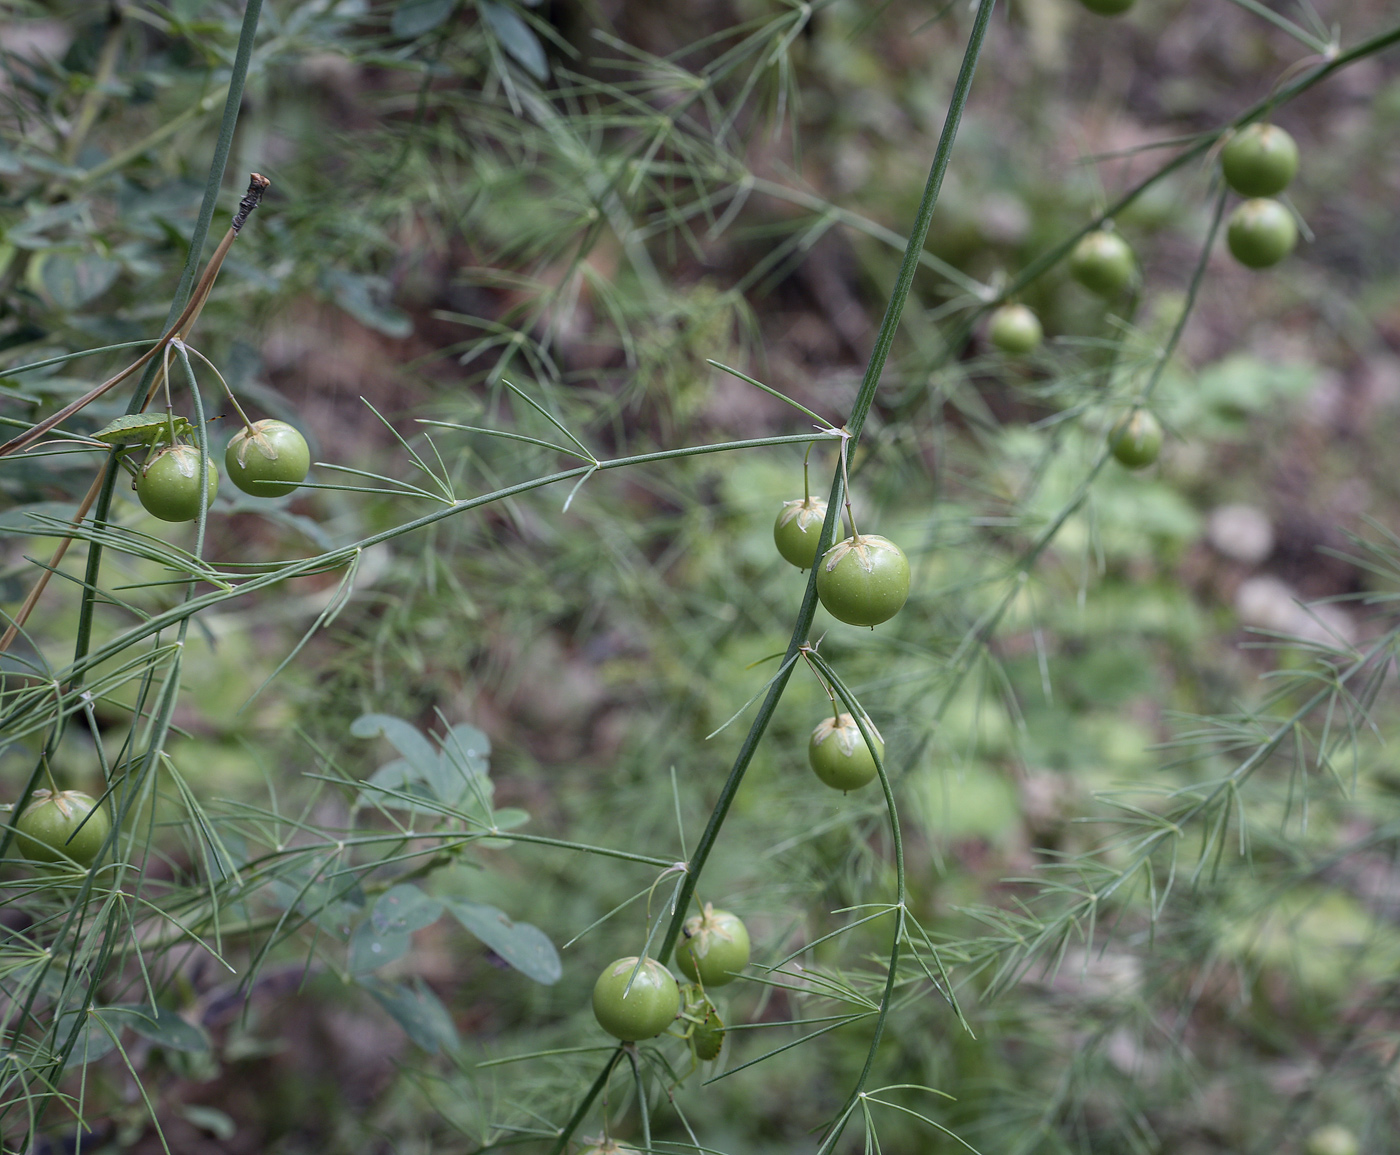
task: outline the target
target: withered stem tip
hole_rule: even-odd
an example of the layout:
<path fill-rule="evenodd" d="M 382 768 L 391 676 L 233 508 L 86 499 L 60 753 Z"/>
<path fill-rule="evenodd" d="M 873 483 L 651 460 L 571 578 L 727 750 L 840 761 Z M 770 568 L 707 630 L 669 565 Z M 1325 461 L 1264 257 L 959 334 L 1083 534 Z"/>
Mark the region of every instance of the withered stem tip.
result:
<path fill-rule="evenodd" d="M 235 233 L 239 231 L 249 216 L 258 206 L 266 190 L 272 182 L 261 174 L 255 172 L 250 175 L 249 184 L 246 192 L 239 204 L 239 209 L 233 219 L 231 227 Z"/>

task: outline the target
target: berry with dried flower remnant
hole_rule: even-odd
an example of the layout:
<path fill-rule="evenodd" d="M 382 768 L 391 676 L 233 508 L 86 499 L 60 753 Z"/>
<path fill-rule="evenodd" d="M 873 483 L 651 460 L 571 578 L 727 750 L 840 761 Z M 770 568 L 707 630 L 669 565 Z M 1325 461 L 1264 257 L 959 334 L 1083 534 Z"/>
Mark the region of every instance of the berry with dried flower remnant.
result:
<path fill-rule="evenodd" d="M 701 914 L 687 920 L 682 927 L 683 938 L 676 948 L 676 965 L 686 977 L 707 987 L 721 986 L 734 980 L 749 961 L 750 941 L 744 922 L 729 911 L 715 909 L 707 902 Z"/>
<path fill-rule="evenodd" d="M 774 540 L 779 553 L 785 560 L 803 570 L 811 567 L 816 560 L 817 548 L 829 504 L 823 499 L 807 497 L 784 502 L 774 524 Z"/>
<path fill-rule="evenodd" d="M 872 627 L 893 617 L 904 605 L 910 590 L 910 568 L 907 558 L 899 547 L 884 537 L 876 535 L 854 535 L 833 546 L 823 555 L 817 570 L 816 588 L 821 603 L 834 617 L 849 624 Z"/>
<path fill-rule="evenodd" d="M 844 792 L 862 787 L 877 777 L 876 761 L 857 723 L 851 714 L 843 713 L 837 716 L 825 718 L 816 726 L 809 740 L 809 762 L 814 772 L 826 785 Z M 865 719 L 881 759 L 884 754 L 884 743 L 875 726 Z"/>
<path fill-rule="evenodd" d="M 111 830 L 111 817 L 91 795 L 78 791 L 52 792 L 46 789 L 37 789 L 32 793 L 29 803 L 14 823 L 16 848 L 28 859 L 48 863 L 73 862 L 85 867 L 91 864 L 99 853 Z"/>
<path fill-rule="evenodd" d="M 306 478 L 310 465 L 310 452 L 306 441 L 300 432 L 288 423 L 273 419 L 263 419 L 239 430 L 230 441 L 225 454 L 225 465 L 230 478 L 239 489 L 253 496 L 266 497 L 282 496 L 295 490 Z"/>
<path fill-rule="evenodd" d="M 1254 123 L 1234 133 L 1221 151 L 1222 170 L 1225 181 L 1235 192 L 1248 197 L 1272 197 L 1283 191 L 1296 175 L 1299 162 L 1298 148 L 1291 135 L 1276 125 L 1265 123 Z"/>

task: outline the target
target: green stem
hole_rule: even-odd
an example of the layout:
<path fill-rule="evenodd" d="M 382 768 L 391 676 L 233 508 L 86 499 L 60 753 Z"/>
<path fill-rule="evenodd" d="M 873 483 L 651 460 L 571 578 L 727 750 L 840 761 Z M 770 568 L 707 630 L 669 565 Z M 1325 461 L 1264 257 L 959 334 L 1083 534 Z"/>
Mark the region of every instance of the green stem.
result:
<path fill-rule="evenodd" d="M 268 571 L 229 589 L 220 589 L 153 616 L 94 651 L 82 654 L 58 676 L 61 682 L 71 682 L 145 637 L 151 636 L 185 618 L 235 597 L 275 585 L 291 577 L 320 572 L 346 565 L 363 550 L 424 528 L 444 519 L 502 500 L 567 480 L 574 480 L 594 470 L 609 470 L 691 456 L 760 447 L 808 443 L 826 438 L 820 433 L 772 437 L 681 448 L 614 459 L 559 472 L 506 487 L 474 499 L 464 499 L 399 526 L 380 532 L 352 545 Z M 0 719 L 0 732 L 4 732 L 32 707 L 21 704 Z"/>
<path fill-rule="evenodd" d="M 1282 15 L 1272 11 L 1256 0 L 1229 0 L 1234 4 L 1271 23 L 1316 53 L 1325 54 L 1331 46 L 1322 41 Z"/>
<path fill-rule="evenodd" d="M 220 132 L 186 261 L 167 319 L 167 328 L 179 317 L 188 299 L 217 200 L 233 136 L 263 0 L 247 0 Z M 178 692 L 180 662 L 177 654 L 162 694 L 161 710 L 137 780 L 128 783 L 125 801 L 107 841 L 87 875 L 70 914 L 53 945 L 47 962 L 33 981 L 17 1031 L 30 1016 L 40 985 L 60 946 L 86 904 L 96 871 L 116 841 L 124 818 L 139 792 L 140 780 L 154 770 L 173 714 Z M 90 545 L 76 639 L 74 664 L 69 668 L 76 672 L 69 691 L 78 687 L 89 648 L 103 552 L 95 541 Z M 59 1050 L 48 1077 L 39 1076 L 47 1089 L 38 1095 L 29 1117 L 30 1132 L 39 1125 L 55 1094 L 58 1076 L 79 1038 L 86 1013 L 96 995 L 95 981 L 86 992 L 82 1012 L 74 1017 L 73 1029 Z M 94 524 L 101 527 L 107 523 L 117 470 L 115 449 L 108 457 L 104 482 L 93 513 Z M 133 394 L 127 412 L 136 412 L 145 396 L 158 365 L 154 358 Z M 103 931 L 104 946 L 98 965 L 103 967 L 111 952 L 111 923 Z M 188 627 L 188 616 L 180 627 L 181 640 Z"/>
<path fill-rule="evenodd" d="M 550 1155 L 563 1155 L 570 1138 L 582 1123 L 592 1105 L 606 1085 L 625 1048 L 622 1043 L 613 1052 L 576 1108 L 573 1114 L 560 1132 L 550 1150 Z"/>
<path fill-rule="evenodd" d="M 873 401 L 920 259 L 989 22 L 996 0 L 981 0 L 909 240 L 847 427 L 850 446 L 858 440 Z M 812 568 L 781 671 L 775 679 L 740 748 L 689 865 L 670 925 L 655 956 L 663 964 L 673 949 L 692 902 L 698 880 L 746 772 L 787 685 L 797 656 L 809 633 L 816 609 L 816 568 Z M 827 515 L 819 538 L 818 556 L 830 546 L 844 495 L 839 464 L 833 479 Z M 560 1155 L 582 1117 L 591 1096 L 578 1110 L 551 1152 Z"/>
<path fill-rule="evenodd" d="M 896 924 L 893 933 L 885 985 L 877 1014 L 873 1035 L 861 1073 L 847 1100 L 818 1149 L 817 1155 L 826 1155 L 839 1139 L 857 1103 L 861 1100 L 879 1048 L 891 1005 L 905 928 L 907 885 L 901 830 L 892 788 L 879 747 L 864 708 L 823 658 L 813 652 L 810 659 L 822 673 L 831 689 L 839 696 L 859 728 L 863 739 L 874 761 L 886 802 L 890 826 L 896 873 Z"/>
<path fill-rule="evenodd" d="M 1267 114 L 1279 105 L 1286 103 L 1355 61 L 1380 52 L 1400 42 L 1400 24 L 1362 42 L 1255 104 L 1219 130 L 1204 136 L 1124 194 L 1084 227 L 1033 261 L 1008 285 L 996 300 L 987 302 L 978 313 L 1016 295 L 1048 269 L 1059 263 L 1081 238 L 1121 212 L 1163 179 L 1208 152 L 1226 134 Z M 958 349 L 962 342 L 956 340 L 951 346 Z M 969 331 L 975 316 L 967 326 Z"/>
<path fill-rule="evenodd" d="M 235 56 L 231 71 L 220 129 L 186 260 L 167 317 L 165 329 L 175 322 L 187 304 L 219 195 L 241 104 L 261 11 L 262 0 L 247 0 Z M 89 651 L 103 550 L 95 541 L 89 548 L 75 644 L 74 665 L 78 666 Z M 117 470 L 114 449 L 108 459 L 104 482 L 93 511 L 93 524 L 100 527 L 107 525 Z M 137 412 L 141 405 L 157 370 L 157 360 L 153 359 L 142 376 L 127 406 L 127 413 Z"/>

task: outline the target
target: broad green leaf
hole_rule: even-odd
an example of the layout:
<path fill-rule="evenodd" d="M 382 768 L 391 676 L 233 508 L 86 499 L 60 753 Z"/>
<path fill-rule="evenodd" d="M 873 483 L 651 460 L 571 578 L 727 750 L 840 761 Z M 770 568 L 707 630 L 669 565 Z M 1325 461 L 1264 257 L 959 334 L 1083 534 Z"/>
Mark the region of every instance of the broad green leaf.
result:
<path fill-rule="evenodd" d="M 370 915 L 356 930 L 351 940 L 349 952 L 349 967 L 353 974 L 364 974 L 403 957 L 410 950 L 412 933 L 437 921 L 444 909 L 441 902 L 428 896 L 415 886 L 403 884 L 392 888 L 378 899 Z"/>
<path fill-rule="evenodd" d="M 52 252 L 43 256 L 40 278 L 45 293 L 53 305 L 66 311 L 72 311 L 102 295 L 114 283 L 122 268 L 120 262 L 94 254 L 73 254 L 62 252 Z"/>
<path fill-rule="evenodd" d="M 443 742 L 436 771 L 429 780 L 439 799 L 450 804 L 461 806 L 476 802 L 488 803 L 495 787 L 488 776 L 489 741 L 484 734 L 469 726 L 458 726 L 449 731 Z"/>
<path fill-rule="evenodd" d="M 549 68 L 544 50 L 535 34 L 513 8 L 493 0 L 478 0 L 481 14 L 503 49 L 537 80 L 544 82 L 549 78 Z"/>
<path fill-rule="evenodd" d="M 65 1064 L 65 1070 L 71 1070 L 98 1059 L 110 1052 L 117 1045 L 102 1022 L 97 1021 L 98 1008 L 86 1012 L 74 1011 L 65 1012 L 58 1020 L 55 1045 L 61 1048 L 66 1042 L 73 1025 L 73 1015 L 85 1013 L 86 1020 L 79 1030 L 75 1044 Z"/>
<path fill-rule="evenodd" d="M 540 984 L 553 985 L 562 975 L 562 966 L 557 951 L 548 936 L 531 924 L 514 922 L 503 912 L 493 906 L 461 900 L 446 899 L 444 905 L 462 925 L 510 965 Z"/>
<path fill-rule="evenodd" d="M 401 1026 L 412 1041 L 429 1053 L 437 1053 L 444 1048 L 451 1049 L 458 1045 L 458 1035 L 454 1024 L 447 1010 L 432 992 L 420 981 L 411 987 L 405 984 L 386 984 L 378 982 L 363 982 L 365 986 L 380 1004 Z"/>
<path fill-rule="evenodd" d="M 398 810 L 416 814 L 439 814 L 435 807 L 419 807 L 408 801 L 383 791 L 391 791 L 431 800 L 435 797 L 433 790 L 422 782 L 421 778 L 406 759 L 396 759 L 380 768 L 366 780 L 366 787 L 381 787 L 382 789 L 362 789 L 358 798 L 358 805 Z"/>
<path fill-rule="evenodd" d="M 165 1048 L 194 1053 L 206 1051 L 210 1048 L 209 1039 L 202 1029 L 189 1023 L 173 1010 L 142 1004 L 110 1006 L 102 1009 L 101 1014 L 116 1030 L 128 1027 L 143 1037 Z"/>
<path fill-rule="evenodd" d="M 382 736 L 406 759 L 418 781 L 431 782 L 440 772 L 438 752 L 417 728 L 404 720 L 388 715 L 373 713 L 359 716 L 351 725 L 351 735 L 367 739 Z"/>
<path fill-rule="evenodd" d="M 307 867 L 295 867 L 269 883 L 268 892 L 273 901 L 285 908 L 295 905 L 295 909 L 324 930 L 339 937 L 349 934 L 351 924 L 357 919 L 365 904 L 365 897 L 358 881 L 347 882 L 343 877 L 328 881 L 319 879 L 306 886 Z M 321 869 L 334 869 L 333 864 L 327 863 Z"/>
<path fill-rule="evenodd" d="M 390 337 L 401 338 L 409 336 L 413 331 L 413 324 L 409 317 L 390 303 L 391 286 L 384 277 L 351 274 L 340 270 L 331 269 L 322 274 L 322 284 L 331 294 L 337 305 L 361 323 Z"/>
<path fill-rule="evenodd" d="M 406 39 L 414 38 L 442 25 L 451 16 L 457 0 L 401 0 L 392 15 L 390 29 L 394 36 Z"/>
<path fill-rule="evenodd" d="M 484 732 L 470 725 L 460 724 L 451 727 L 443 737 L 441 743 L 444 757 L 465 767 L 473 775 L 487 775 L 489 768 L 489 758 L 491 751 L 490 739 Z"/>

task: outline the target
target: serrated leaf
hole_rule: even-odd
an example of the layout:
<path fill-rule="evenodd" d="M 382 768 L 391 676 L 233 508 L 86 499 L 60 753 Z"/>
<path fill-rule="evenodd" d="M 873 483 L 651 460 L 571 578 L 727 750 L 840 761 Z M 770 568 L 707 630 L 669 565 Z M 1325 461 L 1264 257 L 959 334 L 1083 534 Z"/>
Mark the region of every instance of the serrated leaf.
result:
<path fill-rule="evenodd" d="M 510 965 L 531 979 L 545 985 L 553 985 L 562 975 L 562 965 L 557 951 L 548 936 L 531 924 L 513 921 L 503 912 L 493 906 L 461 900 L 445 899 L 444 905 L 462 925 Z"/>
<path fill-rule="evenodd" d="M 457 0 L 400 0 L 391 19 L 390 29 L 394 36 L 405 39 L 412 39 L 442 25 L 451 16 Z"/>
<path fill-rule="evenodd" d="M 322 282 L 340 308 L 366 326 L 391 337 L 402 338 L 412 335 L 413 325 L 411 319 L 391 303 L 392 288 L 386 279 L 378 276 L 350 274 L 341 270 L 331 269 L 322 274 Z"/>
<path fill-rule="evenodd" d="M 189 1023 L 173 1010 L 142 1004 L 108 1006 L 102 1009 L 101 1014 L 116 1030 L 126 1026 L 139 1035 L 163 1047 L 196 1054 L 210 1049 L 209 1039 L 202 1029 Z"/>
<path fill-rule="evenodd" d="M 410 950 L 412 933 L 434 923 L 442 914 L 443 904 L 410 884 L 400 884 L 381 895 L 367 919 L 357 928 L 351 940 L 349 952 L 349 966 L 352 974 L 364 974 L 402 958 Z"/>
<path fill-rule="evenodd" d="M 193 425 L 184 417 L 151 413 L 123 414 L 90 436 L 108 445 L 152 444 L 159 440 L 171 440 L 172 430 L 175 437 L 188 436 L 193 432 Z"/>
<path fill-rule="evenodd" d="M 91 253 L 73 254 L 62 252 L 51 252 L 44 257 L 40 271 L 40 280 L 45 293 L 53 305 L 66 311 L 72 311 L 107 292 L 123 268 L 120 262 Z"/>
<path fill-rule="evenodd" d="M 539 40 L 520 15 L 511 7 L 493 0 L 479 0 L 479 10 L 503 49 L 537 80 L 544 83 L 549 77 L 548 61 Z"/>
<path fill-rule="evenodd" d="M 429 1053 L 437 1053 L 444 1048 L 453 1049 L 458 1045 L 458 1035 L 450 1015 L 437 997 L 420 981 L 412 987 L 402 983 L 390 985 L 378 982 L 366 982 L 362 983 L 379 1003 L 399 1024 L 412 1041 Z"/>

